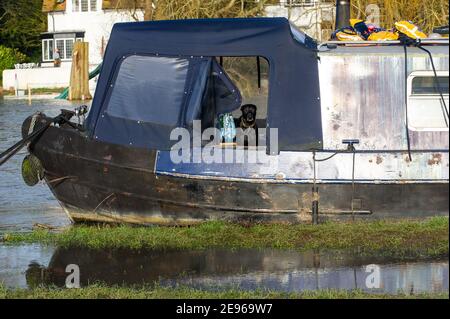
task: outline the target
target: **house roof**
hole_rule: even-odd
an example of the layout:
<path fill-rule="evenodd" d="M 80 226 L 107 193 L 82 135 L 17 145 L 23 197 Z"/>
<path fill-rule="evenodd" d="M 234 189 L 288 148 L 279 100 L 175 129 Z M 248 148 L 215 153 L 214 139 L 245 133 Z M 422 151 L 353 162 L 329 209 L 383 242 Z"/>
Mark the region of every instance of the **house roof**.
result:
<path fill-rule="evenodd" d="M 66 7 L 66 1 L 48 0 L 43 0 L 42 11 L 45 12 L 50 12 L 65 11 Z"/>

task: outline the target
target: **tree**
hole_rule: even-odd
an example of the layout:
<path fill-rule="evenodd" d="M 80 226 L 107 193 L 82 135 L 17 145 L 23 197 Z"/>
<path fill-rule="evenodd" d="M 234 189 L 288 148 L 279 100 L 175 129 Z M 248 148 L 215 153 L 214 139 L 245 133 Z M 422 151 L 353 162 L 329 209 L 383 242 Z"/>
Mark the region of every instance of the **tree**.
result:
<path fill-rule="evenodd" d="M 252 17 L 261 15 L 264 11 L 264 6 L 271 1 L 267 0 L 253 1 L 255 0 L 158 0 L 154 14 L 155 19 L 176 19 L 199 18 L 216 18 L 239 17 Z"/>
<path fill-rule="evenodd" d="M 46 26 L 47 20 L 46 16 L 42 11 L 42 0 L 0 0 L 0 45 L 16 49 L 25 54 L 32 60 L 39 59 L 41 45 L 40 38 L 40 34 L 46 30 Z"/>
<path fill-rule="evenodd" d="M 143 9 L 145 20 L 159 20 L 178 19 L 201 18 L 214 18 L 237 17 L 252 17 L 261 15 L 264 11 L 264 5 L 271 3 L 278 3 L 274 0 L 186 0 L 115 0 L 115 9 L 127 9 L 131 11 L 133 17 L 137 20 L 136 11 L 139 9 Z"/>

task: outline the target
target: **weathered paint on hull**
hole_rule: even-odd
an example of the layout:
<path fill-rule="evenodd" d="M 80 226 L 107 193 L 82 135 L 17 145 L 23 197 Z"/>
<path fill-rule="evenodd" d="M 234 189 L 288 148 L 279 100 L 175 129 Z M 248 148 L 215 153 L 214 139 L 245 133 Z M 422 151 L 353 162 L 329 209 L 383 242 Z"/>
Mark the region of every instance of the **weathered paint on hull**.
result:
<path fill-rule="evenodd" d="M 270 222 L 311 222 L 312 183 L 308 182 L 297 183 L 292 181 L 233 179 L 193 176 L 176 176 L 155 174 L 157 152 L 97 142 L 89 139 L 72 129 L 50 127 L 30 149 L 42 162 L 46 170 L 46 181 L 53 193 L 74 221 L 120 222 L 138 224 L 186 225 L 206 220 L 224 220 L 237 221 L 244 220 Z M 359 182 L 355 184 L 354 216 L 359 218 L 418 217 L 440 215 L 448 215 L 448 201 L 449 189 L 448 180 L 433 182 L 383 183 L 371 183 Z M 351 211 L 352 183 L 319 183 L 320 207 L 321 219 L 352 217 Z"/>

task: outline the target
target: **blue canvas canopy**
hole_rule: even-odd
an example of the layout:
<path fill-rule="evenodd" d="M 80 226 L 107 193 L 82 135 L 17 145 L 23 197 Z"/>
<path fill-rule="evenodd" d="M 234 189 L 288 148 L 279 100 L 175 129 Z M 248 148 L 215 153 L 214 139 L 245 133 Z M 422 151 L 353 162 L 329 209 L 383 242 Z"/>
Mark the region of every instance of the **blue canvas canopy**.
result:
<path fill-rule="evenodd" d="M 189 126 L 189 119 L 204 119 L 206 112 L 199 111 L 199 103 L 205 100 L 212 74 L 221 74 L 214 80 L 215 90 L 227 91 L 221 107 L 239 107 L 240 95 L 227 76 L 222 73 L 214 57 L 263 57 L 269 62 L 269 87 L 267 128 L 278 128 L 279 150 L 295 151 L 322 147 L 322 135 L 317 51 L 313 40 L 291 26 L 286 18 L 251 18 L 247 19 L 210 19 L 138 22 L 115 24 L 110 37 L 90 114 L 87 120 L 87 127 L 92 137 L 102 141 L 158 149 L 170 148 L 169 131 L 176 126 Z M 153 113 L 148 111 L 149 104 L 157 104 L 164 112 Z"/>

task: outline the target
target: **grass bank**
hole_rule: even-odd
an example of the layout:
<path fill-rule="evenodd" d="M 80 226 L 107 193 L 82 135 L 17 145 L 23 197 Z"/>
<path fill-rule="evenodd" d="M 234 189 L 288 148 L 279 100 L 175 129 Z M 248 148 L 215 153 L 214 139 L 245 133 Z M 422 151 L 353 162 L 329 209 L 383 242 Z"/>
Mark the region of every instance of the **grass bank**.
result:
<path fill-rule="evenodd" d="M 424 293 L 412 295 L 398 294 L 399 295 L 381 294 L 371 294 L 358 290 L 347 291 L 343 290 L 329 290 L 309 291 L 298 293 L 286 293 L 267 290 L 245 291 L 240 290 L 208 291 L 199 290 L 185 287 L 171 288 L 158 287 L 154 288 L 144 287 L 140 288 L 110 287 L 99 285 L 94 285 L 83 288 L 77 289 L 69 289 L 42 287 L 31 289 L 10 289 L 0 286 L 0 299 L 110 299 L 206 299 L 210 298 L 219 299 L 449 299 L 448 293 Z"/>
<path fill-rule="evenodd" d="M 62 92 L 65 88 L 32 88 L 31 90 L 31 94 L 34 95 L 41 95 L 54 94 L 58 94 Z M 13 90 L 1 90 L 0 88 L 0 95 L 10 96 L 15 95 L 15 91 Z M 27 91 L 26 94 L 28 94 Z"/>
<path fill-rule="evenodd" d="M 339 222 L 330 222 L 319 225 L 254 225 L 249 227 L 223 222 L 208 222 L 192 227 L 142 227 L 120 226 L 115 227 L 85 226 L 75 226 L 60 232 L 53 232 L 46 230 L 38 230 L 28 233 L 12 233 L 3 235 L 3 243 L 10 244 L 37 243 L 67 247 L 84 247 L 98 249 L 105 248 L 194 249 L 219 248 L 267 248 L 307 250 L 321 249 L 326 250 L 356 250 L 361 254 L 381 253 L 387 255 L 421 257 L 429 257 L 448 256 L 449 244 L 449 222 L 447 217 L 436 217 L 424 220 L 379 221 Z"/>

